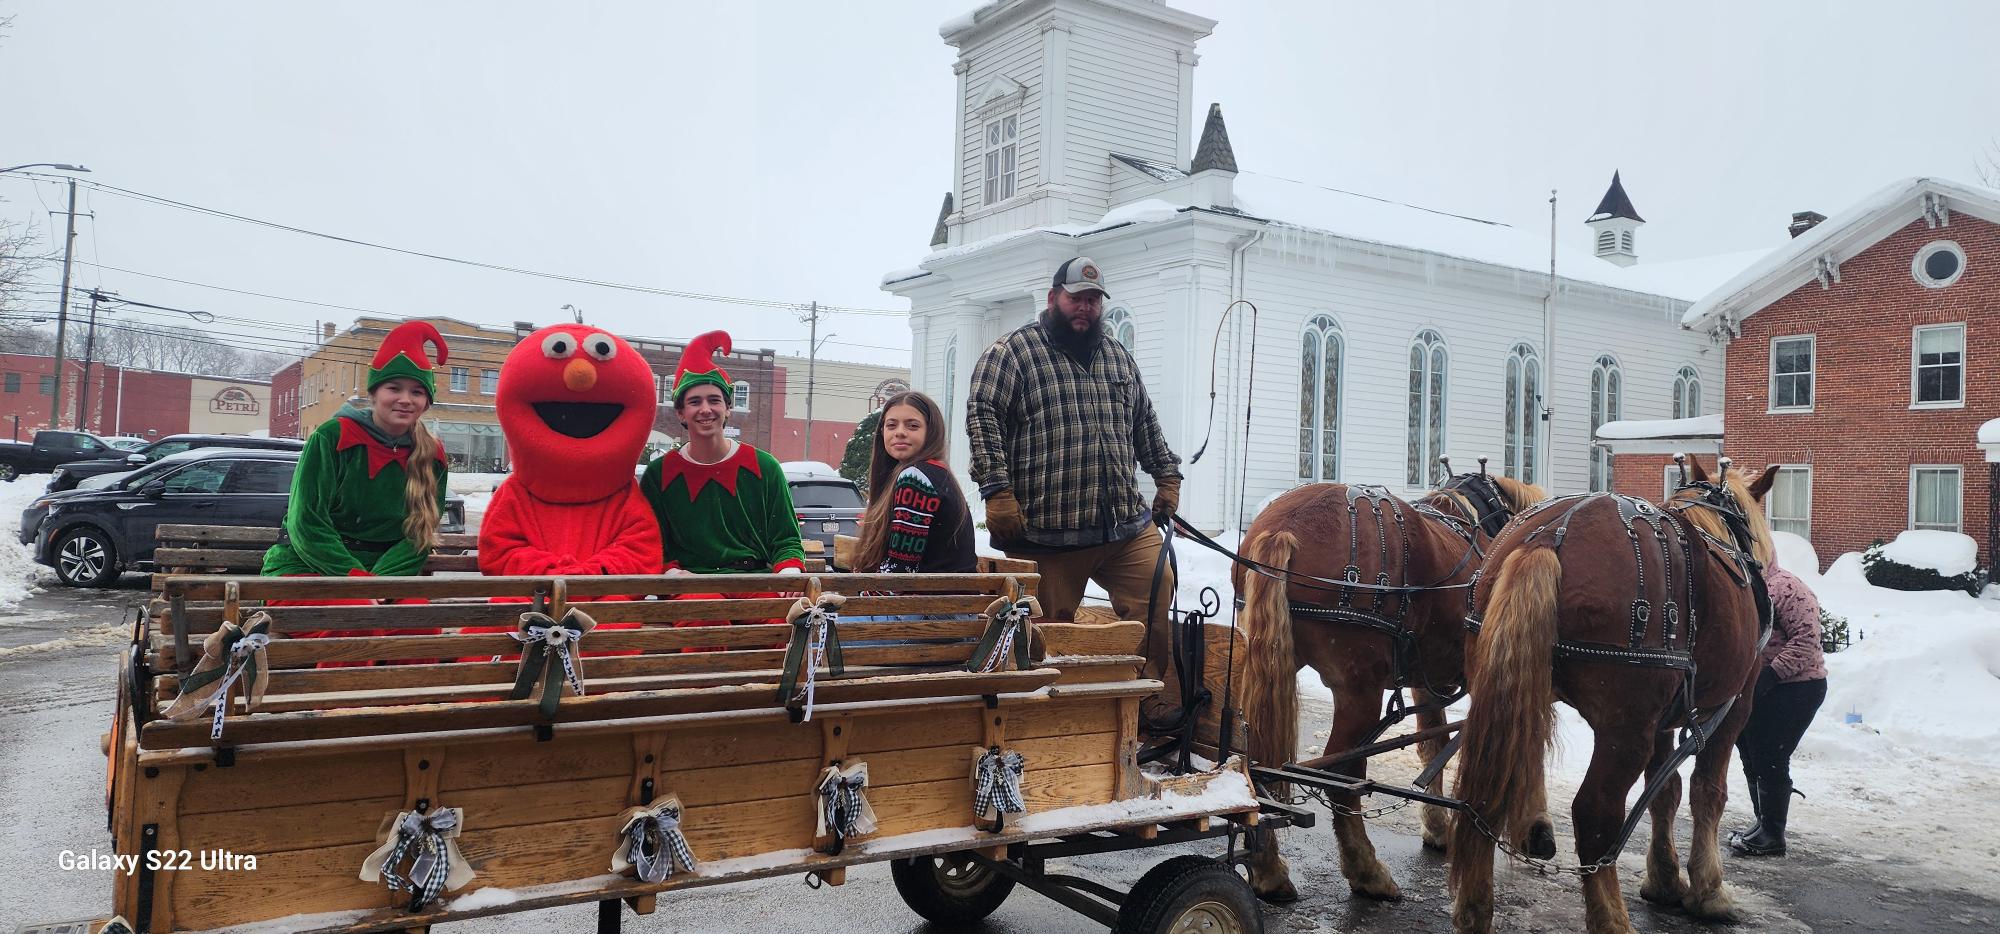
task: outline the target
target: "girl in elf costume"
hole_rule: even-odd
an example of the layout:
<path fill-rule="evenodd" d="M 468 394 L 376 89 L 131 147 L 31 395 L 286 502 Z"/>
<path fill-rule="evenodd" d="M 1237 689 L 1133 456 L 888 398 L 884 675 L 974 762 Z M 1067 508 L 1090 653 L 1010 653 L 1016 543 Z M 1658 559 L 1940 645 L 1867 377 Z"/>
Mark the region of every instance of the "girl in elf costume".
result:
<path fill-rule="evenodd" d="M 310 434 L 296 468 L 280 541 L 267 551 L 262 570 L 264 576 L 412 576 L 420 574 L 435 543 L 447 489 L 445 452 L 421 421 L 435 393 L 434 365 L 423 349 L 426 342 L 435 349 L 437 365 L 448 361 L 448 348 L 437 329 L 426 321 L 407 321 L 389 332 L 370 364 L 367 405 L 348 404 Z M 437 630 L 341 630 L 297 633 L 299 637 L 434 634 Z M 291 605 L 367 604 L 366 600 L 343 601 L 293 601 Z"/>

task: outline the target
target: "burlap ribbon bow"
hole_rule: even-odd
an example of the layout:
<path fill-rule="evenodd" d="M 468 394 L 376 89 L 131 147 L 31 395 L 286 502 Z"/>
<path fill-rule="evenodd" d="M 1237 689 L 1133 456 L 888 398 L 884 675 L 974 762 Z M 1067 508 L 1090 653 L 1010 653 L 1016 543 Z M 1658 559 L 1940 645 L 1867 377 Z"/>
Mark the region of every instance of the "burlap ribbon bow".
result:
<path fill-rule="evenodd" d="M 202 658 L 193 671 L 181 683 L 178 696 L 164 714 L 170 720 L 187 720 L 213 707 L 211 741 L 220 740 L 231 688 L 241 681 L 247 709 L 254 709 L 262 702 L 269 680 L 269 666 L 266 655 L 271 619 L 267 613 L 258 611 L 245 626 L 226 622 L 204 640 Z"/>
<path fill-rule="evenodd" d="M 993 601 L 985 611 L 992 621 L 975 646 L 966 668 L 973 672 L 990 672 L 1000 670 L 1010 652 L 1015 656 L 1017 668 L 1027 669 L 1030 658 L 1030 640 L 1027 630 L 1029 620 L 1042 615 L 1042 609 L 1034 596 L 1025 596 L 1016 601 L 1001 597 Z"/>
<path fill-rule="evenodd" d="M 546 614 L 534 610 L 521 614 L 518 629 L 509 634 L 524 646 L 515 684 L 509 695 L 510 699 L 524 699 L 534 694 L 537 683 L 541 683 L 540 713 L 546 719 L 555 715 L 562 692 L 562 683 L 566 678 L 575 696 L 584 696 L 586 692 L 581 657 L 577 649 L 582 636 L 596 627 L 595 621 L 577 608 L 570 607 L 559 622 Z M 551 664 L 551 656 L 561 665 Z"/>
<path fill-rule="evenodd" d="M 628 867 L 634 869 L 637 878 L 646 883 L 660 883 L 677 871 L 692 872 L 698 863 L 680 827 L 683 810 L 678 797 L 669 796 L 651 805 L 629 808 L 621 816 L 620 842 L 611 862 L 612 873 L 623 873 Z"/>
<path fill-rule="evenodd" d="M 790 708 L 803 710 L 803 721 L 810 721 L 815 700 L 816 673 L 823 663 L 832 675 L 844 673 L 844 663 L 838 629 L 838 609 L 847 599 L 838 593 L 823 592 L 812 603 L 803 597 L 797 599 L 785 617 L 793 628 L 785 659 L 777 700 Z"/>
<path fill-rule="evenodd" d="M 460 853 L 457 840 L 463 825 L 463 809 L 435 807 L 426 812 L 401 811 L 377 834 L 385 839 L 364 861 L 359 874 L 361 881 L 385 883 L 392 892 L 408 890 L 411 894 L 408 910 L 419 911 L 444 891 L 460 889 L 477 875 Z M 407 872 L 401 871 L 406 859 L 410 864 Z"/>
<path fill-rule="evenodd" d="M 819 805 L 816 816 L 816 837 L 831 837 L 831 842 L 823 852 L 836 856 L 843 850 L 848 838 L 873 833 L 877 828 L 875 815 L 864 794 L 868 781 L 868 766 L 864 761 L 845 768 L 837 764 L 829 766 L 822 772 L 817 788 Z"/>

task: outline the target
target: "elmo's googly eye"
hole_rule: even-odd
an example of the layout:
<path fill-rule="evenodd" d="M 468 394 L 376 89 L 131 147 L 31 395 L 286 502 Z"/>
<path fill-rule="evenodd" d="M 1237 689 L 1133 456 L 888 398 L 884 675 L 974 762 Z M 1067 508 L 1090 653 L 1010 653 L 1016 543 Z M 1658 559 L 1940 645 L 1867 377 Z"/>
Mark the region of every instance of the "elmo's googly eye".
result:
<path fill-rule="evenodd" d="M 548 335 L 543 339 L 542 349 L 545 356 L 552 359 L 564 359 L 572 357 L 576 352 L 578 345 L 577 340 L 568 333 L 557 332 Z"/>
<path fill-rule="evenodd" d="M 617 346 L 609 335 L 597 334 L 586 337 L 583 343 L 585 352 L 591 357 L 600 361 L 609 361 L 616 355 Z"/>

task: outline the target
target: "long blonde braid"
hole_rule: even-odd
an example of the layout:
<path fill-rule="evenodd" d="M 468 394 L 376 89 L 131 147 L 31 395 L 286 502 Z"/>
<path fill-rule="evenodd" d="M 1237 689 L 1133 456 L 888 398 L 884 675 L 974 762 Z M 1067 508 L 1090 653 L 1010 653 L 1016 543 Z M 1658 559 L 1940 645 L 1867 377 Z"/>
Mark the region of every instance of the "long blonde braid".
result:
<path fill-rule="evenodd" d="M 406 538 L 422 549 L 433 548 L 437 542 L 437 531 L 441 522 L 438 500 L 438 476 L 437 463 L 440 444 L 419 418 L 411 430 L 413 449 L 405 468 L 406 476 L 405 492 L 406 515 L 403 527 Z"/>

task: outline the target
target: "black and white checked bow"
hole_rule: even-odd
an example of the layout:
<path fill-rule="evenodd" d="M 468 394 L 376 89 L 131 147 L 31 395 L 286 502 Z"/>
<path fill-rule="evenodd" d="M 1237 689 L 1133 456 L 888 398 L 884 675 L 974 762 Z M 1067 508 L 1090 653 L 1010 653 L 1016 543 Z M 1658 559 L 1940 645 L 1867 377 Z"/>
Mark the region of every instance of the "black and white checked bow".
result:
<path fill-rule="evenodd" d="M 566 678 L 575 696 L 584 696 L 586 692 L 582 672 L 582 662 L 576 651 L 582 636 L 597 626 L 593 619 L 572 606 L 559 622 L 546 614 L 537 611 L 523 612 L 517 630 L 509 634 L 524 646 L 515 684 L 509 695 L 510 699 L 524 699 L 531 695 L 538 680 L 543 686 L 539 707 L 542 717 L 554 717 L 562 693 L 561 684 Z M 560 669 L 550 663 L 551 654 L 560 661 Z"/>
<path fill-rule="evenodd" d="M 1020 752 L 1003 752 L 996 745 L 983 753 L 977 763 L 975 786 L 975 814 L 978 819 L 1003 822 L 1007 814 L 1026 814 L 1027 808 L 1020 789 L 1026 762 Z"/>
<path fill-rule="evenodd" d="M 823 773 L 817 790 L 820 797 L 821 812 L 818 816 L 818 835 L 831 836 L 831 844 L 822 852 L 837 856 L 844 848 L 847 838 L 873 832 L 875 825 L 872 811 L 863 793 L 868 782 L 867 763 L 858 763 L 854 766 L 843 769 L 837 764 L 828 767 Z"/>
<path fill-rule="evenodd" d="M 394 844 L 381 868 L 381 879 L 392 892 L 408 889 L 412 894 L 408 910 L 417 911 L 435 899 L 445 888 L 452 869 L 454 848 L 447 839 L 459 825 L 459 810 L 441 807 L 426 814 L 405 811 L 397 825 Z M 406 857 L 413 860 L 407 877 L 396 872 Z"/>
<path fill-rule="evenodd" d="M 655 807 L 633 809 L 621 832 L 623 836 L 620 851 L 612 866 L 613 872 L 622 872 L 626 865 L 632 866 L 640 880 L 649 883 L 663 882 L 677 870 L 691 873 L 696 867 L 696 859 L 680 828 L 682 810 L 678 799 L 671 798 Z"/>
<path fill-rule="evenodd" d="M 1028 668 L 1030 648 L 1027 632 L 1028 620 L 1041 615 L 1041 607 L 1033 596 L 1011 601 L 1004 597 L 995 600 L 986 611 L 991 618 L 989 626 L 975 645 L 966 669 L 972 672 L 992 672 L 1000 669 L 1010 653 L 1015 656 L 1017 668 Z"/>

